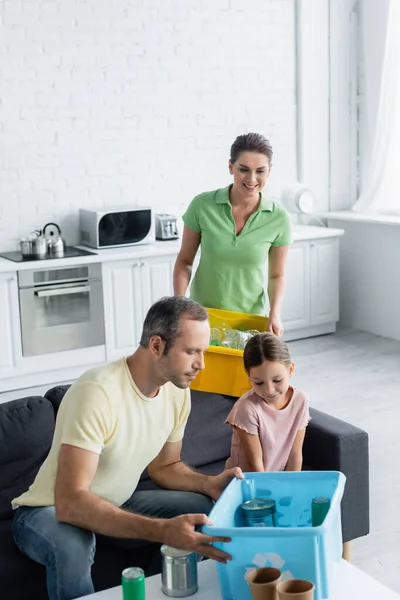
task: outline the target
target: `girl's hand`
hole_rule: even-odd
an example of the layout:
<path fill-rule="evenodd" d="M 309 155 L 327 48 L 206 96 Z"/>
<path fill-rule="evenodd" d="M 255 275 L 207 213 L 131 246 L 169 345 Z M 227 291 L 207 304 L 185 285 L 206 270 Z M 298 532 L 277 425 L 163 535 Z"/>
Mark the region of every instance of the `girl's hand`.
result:
<path fill-rule="evenodd" d="M 268 319 L 268 327 L 267 331 L 272 333 L 279 337 L 283 336 L 284 330 L 280 316 L 273 313 L 270 313 Z"/>

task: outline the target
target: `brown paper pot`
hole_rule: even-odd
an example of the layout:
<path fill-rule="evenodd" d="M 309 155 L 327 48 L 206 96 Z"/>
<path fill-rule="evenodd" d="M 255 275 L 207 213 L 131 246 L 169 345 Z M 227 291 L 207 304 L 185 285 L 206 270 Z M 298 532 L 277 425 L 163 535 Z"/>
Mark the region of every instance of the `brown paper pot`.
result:
<path fill-rule="evenodd" d="M 313 600 L 314 596 L 314 591 L 315 587 L 313 583 L 305 580 L 290 580 L 288 581 L 279 583 L 277 586 L 277 590 L 278 600 Z"/>
<path fill-rule="evenodd" d="M 281 573 L 278 569 L 266 567 L 262 568 L 256 569 L 249 574 L 247 578 L 253 600 L 277 600 L 276 586 L 280 579 Z"/>

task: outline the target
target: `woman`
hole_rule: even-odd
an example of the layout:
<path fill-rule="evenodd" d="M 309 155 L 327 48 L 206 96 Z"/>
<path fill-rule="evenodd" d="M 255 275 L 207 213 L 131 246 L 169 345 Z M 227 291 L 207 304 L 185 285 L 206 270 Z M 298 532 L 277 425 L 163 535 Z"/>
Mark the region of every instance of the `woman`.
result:
<path fill-rule="evenodd" d="M 201 259 L 191 287 L 191 298 L 208 308 L 215 308 L 260 315 L 265 315 L 264 267 L 268 258 L 268 291 L 269 305 L 268 330 L 280 337 L 283 333 L 280 313 L 284 292 L 284 273 L 291 233 L 289 216 L 284 209 L 262 194 L 271 170 L 272 148 L 268 140 L 260 134 L 250 133 L 237 137 L 231 148 L 229 164 L 229 170 L 233 178 L 233 184 L 221 189 L 200 194 L 193 199 L 183 216 L 184 226 L 182 244 L 174 269 L 174 295 L 185 295 L 190 281 L 193 262 L 197 251 L 201 243 Z"/>

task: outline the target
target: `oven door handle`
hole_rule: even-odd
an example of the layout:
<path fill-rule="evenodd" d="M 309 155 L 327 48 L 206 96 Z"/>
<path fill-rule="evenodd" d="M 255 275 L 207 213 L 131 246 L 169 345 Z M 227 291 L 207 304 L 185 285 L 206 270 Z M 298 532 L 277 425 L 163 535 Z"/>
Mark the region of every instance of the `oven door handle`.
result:
<path fill-rule="evenodd" d="M 75 294 L 82 293 L 90 291 L 90 285 L 83 285 L 79 286 L 69 287 L 44 290 L 38 290 L 34 292 L 35 296 L 41 298 L 45 297 L 58 296 L 69 294 Z"/>

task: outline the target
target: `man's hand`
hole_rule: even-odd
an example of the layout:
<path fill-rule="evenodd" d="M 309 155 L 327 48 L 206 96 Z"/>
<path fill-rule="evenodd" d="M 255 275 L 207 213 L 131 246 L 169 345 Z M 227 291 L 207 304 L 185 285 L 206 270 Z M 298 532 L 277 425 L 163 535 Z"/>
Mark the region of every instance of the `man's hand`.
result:
<path fill-rule="evenodd" d="M 228 485 L 232 479 L 236 478 L 241 479 L 245 479 L 242 470 L 238 467 L 234 467 L 236 468 L 227 469 L 223 471 L 223 472 L 216 476 L 210 476 L 204 493 L 209 496 L 215 500 L 217 500 Z"/>
<path fill-rule="evenodd" d="M 173 547 L 198 553 L 222 563 L 226 564 L 227 560 L 231 560 L 231 556 L 225 552 L 214 547 L 210 544 L 217 542 L 230 542 L 232 538 L 226 537 L 219 537 L 209 536 L 195 531 L 195 525 L 211 525 L 212 521 L 204 514 L 188 514 L 165 520 L 162 531 L 162 542 Z"/>

